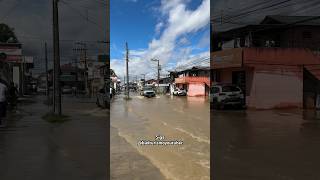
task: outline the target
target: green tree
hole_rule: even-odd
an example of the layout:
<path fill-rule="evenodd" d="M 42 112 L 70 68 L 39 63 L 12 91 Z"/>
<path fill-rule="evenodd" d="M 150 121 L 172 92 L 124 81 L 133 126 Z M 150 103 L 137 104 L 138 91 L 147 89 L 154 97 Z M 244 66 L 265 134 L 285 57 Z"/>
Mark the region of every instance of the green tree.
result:
<path fill-rule="evenodd" d="M 17 43 L 18 41 L 18 40 L 14 32 L 14 29 L 9 27 L 8 25 L 1 23 L 0 24 L 0 43 L 8 43 L 6 42 Z"/>

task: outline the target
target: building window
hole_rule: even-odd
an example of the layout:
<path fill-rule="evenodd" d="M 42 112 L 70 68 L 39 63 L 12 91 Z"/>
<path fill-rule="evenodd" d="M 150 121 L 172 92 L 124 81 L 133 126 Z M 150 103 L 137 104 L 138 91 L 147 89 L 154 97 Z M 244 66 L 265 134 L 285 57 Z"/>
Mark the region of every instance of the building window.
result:
<path fill-rule="evenodd" d="M 275 47 L 275 41 L 273 40 L 266 40 L 265 47 Z"/>

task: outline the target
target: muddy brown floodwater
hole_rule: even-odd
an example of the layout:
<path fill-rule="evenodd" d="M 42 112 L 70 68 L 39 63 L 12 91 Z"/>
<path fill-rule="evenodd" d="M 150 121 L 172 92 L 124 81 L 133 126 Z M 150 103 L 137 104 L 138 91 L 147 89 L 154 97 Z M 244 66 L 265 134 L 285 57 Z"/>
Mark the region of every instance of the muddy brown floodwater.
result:
<path fill-rule="evenodd" d="M 319 154 L 320 150 L 320 121 L 318 112 L 314 111 L 291 110 L 243 111 L 229 111 L 212 111 L 211 118 L 214 127 L 211 131 L 213 132 L 213 153 L 214 162 L 213 167 L 215 179 L 236 180 L 320 180 L 320 158 Z"/>
<path fill-rule="evenodd" d="M 153 98 L 147 98 L 134 94 L 131 100 L 125 101 L 121 95 L 117 96 L 111 104 L 111 109 L 110 113 L 111 121 L 111 126 L 118 130 L 118 134 L 122 137 L 134 148 L 142 155 L 148 159 L 163 175 L 165 179 L 176 180 L 206 180 L 210 179 L 210 112 L 208 99 L 202 98 L 180 97 L 173 97 L 164 95 Z M 137 141 L 144 140 L 149 140 L 153 141 L 157 135 L 164 136 L 165 140 L 179 140 L 183 141 L 183 145 L 170 145 L 164 146 L 158 145 L 151 145 L 139 146 Z M 111 173 L 113 169 L 113 165 L 111 163 Z M 129 157 L 126 161 L 130 161 Z"/>

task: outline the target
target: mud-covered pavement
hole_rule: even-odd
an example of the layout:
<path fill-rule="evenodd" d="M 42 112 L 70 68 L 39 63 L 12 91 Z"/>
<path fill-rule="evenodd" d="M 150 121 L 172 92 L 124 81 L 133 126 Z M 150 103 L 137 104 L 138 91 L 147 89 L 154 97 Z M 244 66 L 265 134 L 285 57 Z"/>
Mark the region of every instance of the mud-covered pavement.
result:
<path fill-rule="evenodd" d="M 16 113 L 9 113 L 8 123 L 8 127 L 0 129 L 0 180 L 35 180 L 39 179 L 54 180 L 106 180 L 107 157 L 108 157 L 107 151 L 109 147 L 106 140 L 110 136 L 107 132 L 108 114 L 106 110 L 102 110 L 96 107 L 94 100 L 85 98 L 80 99 L 63 97 L 63 113 L 70 117 L 70 121 L 58 124 L 52 124 L 40 118 L 49 111 L 49 107 L 43 104 L 45 98 L 40 96 L 34 96 L 19 104 Z"/>
<path fill-rule="evenodd" d="M 288 110 L 264 111 L 235 111 L 228 110 L 224 111 L 211 111 L 211 119 L 214 128 L 211 130 L 214 136 L 213 145 L 214 158 L 213 171 L 216 179 L 235 180 L 319 180 L 320 175 L 320 158 L 319 154 L 320 150 L 320 117 L 318 113 L 314 111 Z"/>
<path fill-rule="evenodd" d="M 157 179 L 200 180 L 205 180 L 209 179 L 210 173 L 210 123 L 209 119 L 210 114 L 209 103 L 207 99 L 203 98 L 177 97 L 173 97 L 164 95 L 153 98 L 145 98 L 137 94 L 131 94 L 132 99 L 128 101 L 124 100 L 122 95 L 118 95 L 111 103 L 110 118 L 111 116 L 111 126 L 117 130 L 111 132 L 117 133 L 131 145 L 131 147 L 141 154 L 141 156 L 148 160 L 148 168 L 150 164 L 156 168 L 148 172 Z M 179 140 L 183 141 L 183 145 L 146 145 L 142 146 L 137 144 L 141 140 L 148 140 L 153 141 L 157 135 L 164 136 L 165 140 Z M 117 163 L 111 162 L 111 173 L 114 178 L 122 175 L 117 173 L 130 173 L 130 165 L 124 166 L 120 171 Z M 135 161 L 125 151 L 121 154 L 111 147 L 111 160 L 115 155 L 124 157 L 121 159 L 129 163 Z M 145 167 L 141 164 L 136 167 L 141 170 L 135 172 L 138 174 Z M 111 145 L 119 143 L 111 139 Z M 140 178 L 144 180 L 149 178 Z"/>

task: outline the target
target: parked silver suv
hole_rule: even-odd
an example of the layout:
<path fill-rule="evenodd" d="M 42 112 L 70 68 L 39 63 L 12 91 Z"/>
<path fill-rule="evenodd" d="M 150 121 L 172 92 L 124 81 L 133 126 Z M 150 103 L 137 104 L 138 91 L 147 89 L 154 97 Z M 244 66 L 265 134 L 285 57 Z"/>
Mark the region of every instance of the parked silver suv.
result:
<path fill-rule="evenodd" d="M 213 108 L 222 109 L 226 106 L 240 107 L 240 108 L 244 107 L 245 102 L 244 101 L 244 95 L 242 91 L 238 86 L 232 85 L 225 85 L 219 84 L 221 85 L 213 85 L 212 89 L 211 87 L 210 100 L 213 106 Z"/>

